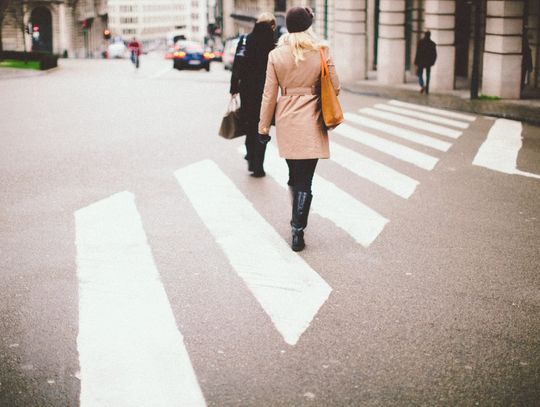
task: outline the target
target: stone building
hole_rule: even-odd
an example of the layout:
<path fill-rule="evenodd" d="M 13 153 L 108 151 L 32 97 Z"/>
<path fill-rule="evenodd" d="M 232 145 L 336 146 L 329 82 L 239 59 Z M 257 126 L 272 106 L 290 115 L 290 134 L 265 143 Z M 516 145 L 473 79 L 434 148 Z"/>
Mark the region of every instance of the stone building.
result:
<path fill-rule="evenodd" d="M 274 0 L 222 0 L 225 36 L 230 36 L 249 30 L 255 16 L 262 11 L 275 11 L 276 15 L 283 16 L 287 8 L 298 5 L 314 7 L 316 17 L 315 30 L 319 36 L 328 40 L 332 48 L 340 76 L 348 83 L 375 77 L 378 82 L 389 85 L 402 84 L 414 75 L 414 60 L 416 45 L 425 30 L 431 30 L 433 40 L 437 43 L 438 59 L 432 71 L 431 91 L 449 91 L 468 88 L 474 75 L 473 64 L 474 54 L 478 55 L 477 73 L 482 94 L 504 98 L 519 98 L 527 92 L 537 94 L 540 89 L 540 54 L 538 45 L 540 36 L 540 0 Z M 533 68 L 531 72 L 525 72 L 522 68 L 529 55 Z M 478 39 L 475 53 L 475 34 Z"/>
<path fill-rule="evenodd" d="M 4 50 L 35 50 L 52 52 L 56 54 L 78 57 L 98 57 L 106 46 L 103 36 L 103 31 L 108 27 L 107 0 L 12 0 L 0 23 L 0 28 L 2 32 L 2 45 Z"/>

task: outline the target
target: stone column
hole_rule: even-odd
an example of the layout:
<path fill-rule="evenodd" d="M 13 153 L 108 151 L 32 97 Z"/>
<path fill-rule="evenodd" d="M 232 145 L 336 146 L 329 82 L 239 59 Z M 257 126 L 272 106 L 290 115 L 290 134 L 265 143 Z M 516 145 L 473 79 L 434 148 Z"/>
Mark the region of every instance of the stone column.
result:
<path fill-rule="evenodd" d="M 483 68 L 482 94 L 505 98 L 516 99 L 520 97 L 522 53 L 523 5 L 523 0 L 487 0 L 487 12 L 486 31 Z"/>
<path fill-rule="evenodd" d="M 68 51 L 71 47 L 69 39 L 69 33 L 67 23 L 65 4 L 58 4 L 58 14 L 59 36 L 59 46 L 58 53 L 62 54 L 63 53 Z"/>
<path fill-rule="evenodd" d="M 234 4 L 233 0 L 223 0 L 223 7 L 222 11 L 223 23 L 223 38 L 228 38 L 236 35 L 236 29 L 235 31 L 234 21 L 231 17 L 231 14 L 234 10 Z"/>
<path fill-rule="evenodd" d="M 332 51 L 339 76 L 343 82 L 354 82 L 366 78 L 366 0 L 340 0 L 335 4 L 334 37 L 335 48 Z"/>
<path fill-rule="evenodd" d="M 405 0 L 380 0 L 379 30 L 377 66 L 377 78 L 380 83 L 390 85 L 403 83 L 405 79 L 405 4 Z"/>
<path fill-rule="evenodd" d="M 431 79 L 430 88 L 434 91 L 444 91 L 454 89 L 455 69 L 455 38 L 454 34 L 455 24 L 455 11 L 456 9 L 454 0 L 426 0 L 425 7 L 425 21 L 426 29 L 431 31 L 432 35 L 431 38 L 437 45 L 437 60 L 431 71 Z"/>
<path fill-rule="evenodd" d="M 412 0 L 412 23 L 411 48 L 411 59 L 410 63 L 411 69 L 411 73 L 414 69 L 414 60 L 417 46 L 418 42 L 423 36 L 425 21 L 425 17 L 424 0 Z"/>

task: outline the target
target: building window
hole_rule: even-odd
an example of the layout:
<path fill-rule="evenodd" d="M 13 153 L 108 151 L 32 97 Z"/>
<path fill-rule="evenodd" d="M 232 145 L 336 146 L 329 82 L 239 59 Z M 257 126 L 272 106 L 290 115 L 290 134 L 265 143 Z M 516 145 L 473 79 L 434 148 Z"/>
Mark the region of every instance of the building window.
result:
<path fill-rule="evenodd" d="M 137 11 L 137 6 L 129 5 L 122 5 L 119 8 L 121 13 L 122 12 L 130 12 Z"/>
<path fill-rule="evenodd" d="M 276 0 L 275 3 L 275 8 L 274 10 L 278 12 L 285 12 L 286 10 L 286 0 Z"/>
<path fill-rule="evenodd" d="M 138 18 L 136 17 L 121 17 L 120 19 L 120 23 L 123 24 L 135 23 L 135 25 L 138 21 Z"/>

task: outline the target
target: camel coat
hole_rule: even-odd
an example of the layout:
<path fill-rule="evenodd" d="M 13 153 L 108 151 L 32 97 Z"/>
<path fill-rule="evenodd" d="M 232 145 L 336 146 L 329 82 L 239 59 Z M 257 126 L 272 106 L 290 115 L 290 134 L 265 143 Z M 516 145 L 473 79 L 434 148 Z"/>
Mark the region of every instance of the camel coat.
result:
<path fill-rule="evenodd" d="M 276 136 L 280 157 L 288 159 L 302 159 L 329 158 L 329 144 L 327 131 L 322 120 L 320 104 L 320 81 L 321 67 L 319 50 L 304 52 L 305 60 L 296 65 L 289 45 L 285 44 L 271 51 L 269 56 L 259 124 L 259 133 L 267 134 L 275 111 Z M 325 46 L 324 51 L 329 69 L 330 77 L 337 94 L 339 93 L 340 83 L 333 63 L 329 55 L 329 50 Z M 278 98 L 278 89 L 280 93 Z"/>

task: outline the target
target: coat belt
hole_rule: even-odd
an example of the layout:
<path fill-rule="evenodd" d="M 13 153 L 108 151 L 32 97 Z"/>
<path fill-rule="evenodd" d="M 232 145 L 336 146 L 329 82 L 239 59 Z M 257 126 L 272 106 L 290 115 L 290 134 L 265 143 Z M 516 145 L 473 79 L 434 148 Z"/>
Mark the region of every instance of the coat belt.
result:
<path fill-rule="evenodd" d="M 315 86 L 311 86 L 313 87 L 307 87 L 285 88 L 281 88 L 281 94 L 282 96 L 303 95 L 317 95 L 316 91 Z"/>

